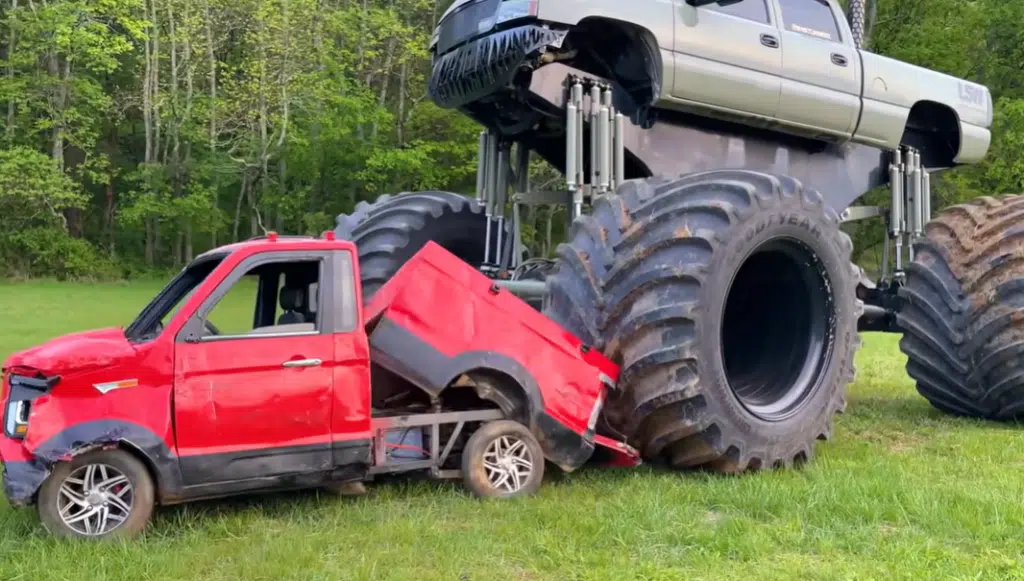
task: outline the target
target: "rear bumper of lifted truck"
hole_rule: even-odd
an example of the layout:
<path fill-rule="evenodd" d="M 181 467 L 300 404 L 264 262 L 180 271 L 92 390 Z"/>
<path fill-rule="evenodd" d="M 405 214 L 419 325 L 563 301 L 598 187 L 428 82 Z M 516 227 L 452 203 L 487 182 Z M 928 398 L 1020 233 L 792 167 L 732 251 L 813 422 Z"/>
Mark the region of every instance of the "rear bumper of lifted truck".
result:
<path fill-rule="evenodd" d="M 440 107 L 457 108 L 486 97 L 510 85 L 520 68 L 547 46 L 559 46 L 568 32 L 545 26 L 535 19 L 525 19 L 508 28 L 491 30 L 479 35 L 477 28 L 484 17 L 466 13 L 478 8 L 483 9 L 489 7 L 490 2 L 479 2 L 445 19 L 438 27 L 438 39 L 428 91 L 430 98 Z"/>

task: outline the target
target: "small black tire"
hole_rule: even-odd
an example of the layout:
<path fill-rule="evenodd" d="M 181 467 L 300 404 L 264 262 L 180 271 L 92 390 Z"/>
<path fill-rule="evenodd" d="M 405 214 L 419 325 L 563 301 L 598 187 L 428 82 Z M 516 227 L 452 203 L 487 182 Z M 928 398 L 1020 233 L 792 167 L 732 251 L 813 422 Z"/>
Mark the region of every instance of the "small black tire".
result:
<path fill-rule="evenodd" d="M 545 457 L 537 440 L 527 427 L 517 422 L 509 420 L 497 420 L 483 425 L 471 436 L 462 453 L 462 469 L 465 485 L 476 496 L 483 498 L 509 498 L 533 495 L 538 490 L 542 482 L 545 465 Z M 497 453 L 497 465 L 508 475 L 506 480 L 515 479 L 507 489 L 500 487 L 504 482 L 497 470 L 490 468 L 485 464 L 493 464 L 485 459 Z M 511 457 L 525 459 L 531 464 L 524 480 L 519 470 L 523 466 L 513 460 L 506 464 L 505 459 Z M 502 446 L 508 456 L 502 457 Z M 509 444 L 503 447 L 502 439 Z M 513 476 L 512 468 L 516 469 Z"/>
<path fill-rule="evenodd" d="M 75 457 L 70 461 L 57 463 L 40 488 L 37 501 L 39 515 L 44 528 L 53 535 L 65 537 L 103 540 L 113 538 L 137 536 L 143 532 L 152 514 L 155 503 L 155 487 L 151 476 L 145 465 L 129 453 L 119 449 L 105 449 L 85 453 Z M 88 534 L 71 526 L 62 518 L 58 501 L 67 497 L 61 493 L 61 486 L 72 474 L 87 474 L 81 470 L 90 466 L 104 466 L 104 471 L 112 468 L 125 477 L 131 486 L 129 508 L 127 518 L 110 528 L 107 532 Z M 92 523 L 92 517 L 82 520 Z"/>
<path fill-rule="evenodd" d="M 896 323 L 903 332 L 899 347 L 907 357 L 906 369 L 920 394 L 937 409 L 950 415 L 995 420 L 1014 420 L 1024 416 L 1024 373 L 1018 361 L 1024 352 L 1024 319 L 1020 315 L 1024 302 L 1024 254 L 1019 245 L 1024 233 L 1024 195 L 1006 195 L 995 197 L 988 196 L 946 208 L 927 224 L 924 238 L 914 242 L 915 259 L 906 267 L 906 282 L 900 290 L 901 304 Z"/>
<path fill-rule="evenodd" d="M 558 248 L 559 268 L 547 282 L 551 293 L 546 314 L 582 340 L 599 349 L 621 366 L 617 393 L 609 397 L 602 420 L 615 436 L 627 438 L 649 461 L 730 473 L 800 464 L 812 458 L 816 441 L 830 437 L 834 415 L 845 407 L 844 391 L 854 376 L 854 354 L 860 343 L 856 325 L 863 306 L 855 297 L 856 269 L 850 261 L 852 241 L 839 227 L 839 215 L 825 204 L 821 195 L 791 178 L 744 170 L 716 170 L 677 177 L 626 181 L 615 193 L 597 198 L 591 214 L 575 220 L 568 242 Z"/>
<path fill-rule="evenodd" d="M 434 242 L 477 269 L 483 264 L 487 237 L 487 219 L 484 208 L 477 200 L 457 193 L 441 191 L 423 191 L 381 196 L 373 202 L 359 202 L 352 213 L 339 215 L 336 220 L 335 234 L 337 238 L 352 241 L 357 246 L 364 303 L 428 242 Z M 490 230 L 492 259 L 498 240 L 498 229 L 495 221 Z M 508 222 L 501 237 L 502 245 L 507 251 L 511 251 Z"/>

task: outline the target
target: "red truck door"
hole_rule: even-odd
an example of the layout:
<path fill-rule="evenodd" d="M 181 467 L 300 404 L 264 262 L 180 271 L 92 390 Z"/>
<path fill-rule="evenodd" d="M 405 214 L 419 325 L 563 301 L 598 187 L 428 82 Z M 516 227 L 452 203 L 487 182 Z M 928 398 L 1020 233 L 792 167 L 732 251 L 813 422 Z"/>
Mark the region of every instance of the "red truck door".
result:
<path fill-rule="evenodd" d="M 338 265 L 331 252 L 274 252 L 257 253 L 243 260 L 206 299 L 177 334 L 175 352 L 174 420 L 177 448 L 184 485 L 192 485 L 325 470 L 332 465 L 332 421 L 336 323 L 330 309 L 321 309 L 335 294 L 333 271 Z"/>

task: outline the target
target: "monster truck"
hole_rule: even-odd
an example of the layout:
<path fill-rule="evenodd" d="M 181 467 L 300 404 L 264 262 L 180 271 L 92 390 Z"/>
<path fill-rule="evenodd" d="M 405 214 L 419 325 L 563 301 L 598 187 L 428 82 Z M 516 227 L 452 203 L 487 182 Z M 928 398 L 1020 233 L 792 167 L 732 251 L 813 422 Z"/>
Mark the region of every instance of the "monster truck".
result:
<path fill-rule="evenodd" d="M 793 465 L 812 457 L 816 439 L 828 438 L 834 414 L 842 410 L 861 330 L 902 332 L 908 371 L 922 394 L 941 410 L 992 417 L 1005 415 L 1019 406 L 1023 374 L 1007 364 L 1002 347 L 1016 345 L 1007 307 L 988 297 L 1012 291 L 1013 252 L 1002 250 L 1000 238 L 1024 206 L 1017 198 L 991 199 L 949 209 L 931 223 L 930 173 L 983 159 L 989 147 L 992 101 L 987 87 L 868 52 L 864 0 L 851 0 L 847 18 L 835 0 L 586 0 L 456 0 L 441 17 L 431 41 L 430 97 L 440 106 L 457 109 L 481 123 L 476 199 L 441 191 L 386 196 L 338 218 L 338 234 L 358 242 L 368 285 L 381 284 L 425 241 L 432 239 L 526 298 L 622 366 L 621 389 L 606 405 L 598 430 L 627 439 L 650 460 L 727 472 Z M 564 204 L 570 228 L 554 259 L 527 259 L 519 236 L 521 205 Z M 840 228 L 843 222 L 873 217 L 886 219 L 885 265 L 877 282 L 850 263 L 852 242 Z M 529 191 L 528 166 L 532 151 L 565 173 L 564 189 L 552 192 Z M 851 205 L 867 191 L 884 185 L 892 191 L 889 208 Z"/>

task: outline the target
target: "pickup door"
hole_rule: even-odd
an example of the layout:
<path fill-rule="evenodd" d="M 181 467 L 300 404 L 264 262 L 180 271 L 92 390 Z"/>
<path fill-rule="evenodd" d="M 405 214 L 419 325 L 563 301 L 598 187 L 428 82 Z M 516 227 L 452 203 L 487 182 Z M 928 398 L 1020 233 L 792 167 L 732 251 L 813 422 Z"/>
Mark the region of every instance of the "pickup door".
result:
<path fill-rule="evenodd" d="M 329 470 L 339 464 L 348 464 L 368 448 L 369 364 L 366 336 L 358 322 L 359 307 L 354 289 L 351 251 L 265 251 L 244 258 L 206 298 L 177 335 L 175 351 L 174 420 L 179 462 L 185 486 L 192 486 Z M 210 276 L 215 277 L 227 266 L 223 264 Z"/>
<path fill-rule="evenodd" d="M 778 12 L 782 50 L 782 88 L 777 117 L 784 123 L 810 128 L 832 136 L 849 137 L 854 133 L 861 105 L 861 64 L 844 17 L 835 4 L 825 0 L 773 0 Z"/>
<path fill-rule="evenodd" d="M 677 19 L 675 29 L 675 72 L 672 96 L 705 106 L 769 118 L 775 117 L 779 102 L 783 56 L 773 15 L 767 0 L 745 0 L 727 5 L 711 4 L 697 8 L 679 0 L 677 4 Z"/>

